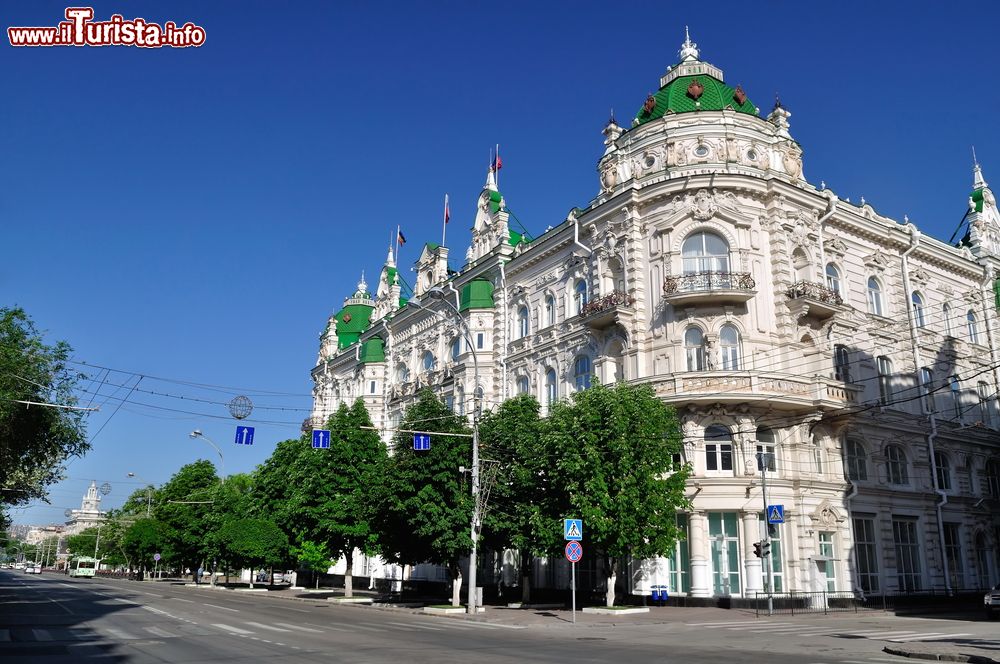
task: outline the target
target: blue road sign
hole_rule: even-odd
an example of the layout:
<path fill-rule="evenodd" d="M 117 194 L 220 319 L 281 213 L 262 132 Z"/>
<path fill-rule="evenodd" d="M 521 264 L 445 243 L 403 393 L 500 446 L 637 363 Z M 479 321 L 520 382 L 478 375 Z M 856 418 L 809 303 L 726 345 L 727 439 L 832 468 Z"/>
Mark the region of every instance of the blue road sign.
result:
<path fill-rule="evenodd" d="M 429 434 L 423 433 L 418 433 L 413 435 L 413 449 L 419 451 L 426 451 L 430 449 L 431 440 Z"/>
<path fill-rule="evenodd" d="M 783 505 L 768 505 L 767 510 L 767 520 L 769 524 L 784 524 Z"/>
<path fill-rule="evenodd" d="M 582 519 L 564 519 L 564 539 L 570 541 L 581 541 L 583 538 L 583 530 Z"/>
<path fill-rule="evenodd" d="M 328 430 L 313 430 L 312 435 L 312 448 L 325 449 L 330 447 L 330 442 L 331 432 Z"/>
<path fill-rule="evenodd" d="M 254 427 L 246 426 L 237 426 L 236 433 L 235 443 L 239 445 L 252 445 L 254 436 Z"/>
<path fill-rule="evenodd" d="M 569 562 L 574 563 L 578 562 L 582 557 L 583 552 L 581 544 L 577 541 L 569 541 L 565 547 L 565 556 Z"/>

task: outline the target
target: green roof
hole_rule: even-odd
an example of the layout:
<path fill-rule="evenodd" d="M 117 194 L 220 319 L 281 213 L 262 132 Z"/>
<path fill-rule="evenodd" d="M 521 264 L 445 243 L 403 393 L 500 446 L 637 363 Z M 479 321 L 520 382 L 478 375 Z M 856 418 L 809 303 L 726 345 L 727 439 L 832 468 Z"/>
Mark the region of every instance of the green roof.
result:
<path fill-rule="evenodd" d="M 527 244 L 531 242 L 531 239 L 525 235 L 517 232 L 513 230 L 509 230 L 509 244 L 514 247 L 522 243 Z"/>
<path fill-rule="evenodd" d="M 440 245 L 436 243 L 430 242 L 426 242 L 425 245 L 428 249 L 432 251 L 438 248 Z"/>
<path fill-rule="evenodd" d="M 336 321 L 336 331 L 338 339 L 338 348 L 343 349 L 357 342 L 361 333 L 368 328 L 373 307 L 359 304 L 349 304 L 335 314 Z"/>
<path fill-rule="evenodd" d="M 395 285 L 396 282 L 397 270 L 395 267 L 386 267 L 388 283 L 389 286 Z"/>
<path fill-rule="evenodd" d="M 489 207 L 491 213 L 495 213 L 499 211 L 501 207 L 502 196 L 499 191 L 491 190 L 489 192 Z"/>
<path fill-rule="evenodd" d="M 362 363 L 374 363 L 385 362 L 384 341 L 379 337 L 374 337 L 362 343 L 359 362 Z"/>
<path fill-rule="evenodd" d="M 973 191 L 971 198 L 976 212 L 983 212 L 984 193 L 984 189 L 980 188 Z"/>
<path fill-rule="evenodd" d="M 660 118 L 668 113 L 681 113 L 697 111 L 717 111 L 728 108 L 754 116 L 758 115 L 756 106 L 746 97 L 741 105 L 737 100 L 736 89 L 729 87 L 714 77 L 704 74 L 681 76 L 669 82 L 654 95 L 655 105 L 649 113 L 642 107 L 635 117 L 639 124 Z M 689 93 L 689 86 L 696 82 L 704 88 L 697 100 Z"/>
<path fill-rule="evenodd" d="M 492 283 L 485 279 L 474 279 L 462 287 L 460 295 L 460 311 L 464 311 L 469 309 L 494 308 L 493 292 L 494 288 Z"/>

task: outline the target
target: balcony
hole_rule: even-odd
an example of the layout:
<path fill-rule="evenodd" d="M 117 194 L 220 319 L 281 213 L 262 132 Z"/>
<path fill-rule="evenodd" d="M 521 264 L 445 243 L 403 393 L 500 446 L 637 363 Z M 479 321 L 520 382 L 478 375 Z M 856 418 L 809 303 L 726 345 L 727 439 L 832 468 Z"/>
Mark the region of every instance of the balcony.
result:
<path fill-rule="evenodd" d="M 599 329 L 607 328 L 616 323 L 626 327 L 633 321 L 635 298 L 626 293 L 619 291 L 613 291 L 607 295 L 587 303 L 583 308 L 580 315 L 582 322 L 592 328 Z"/>
<path fill-rule="evenodd" d="M 669 276 L 664 279 L 663 293 L 665 301 L 675 307 L 679 307 L 690 304 L 741 304 L 746 302 L 756 294 L 756 284 L 750 273 L 714 272 L 702 272 L 677 276 Z"/>
<path fill-rule="evenodd" d="M 803 281 L 793 283 L 786 293 L 788 300 L 787 304 L 792 315 L 796 318 L 810 317 L 820 320 L 826 320 L 845 310 L 842 297 L 835 291 L 821 284 Z"/>
<path fill-rule="evenodd" d="M 858 405 L 863 388 L 819 376 L 808 377 L 782 373 L 747 371 L 705 371 L 700 372 L 677 373 L 666 376 L 652 376 L 636 382 L 652 383 L 658 396 L 671 403 L 696 402 L 736 405 L 758 401 L 778 410 L 796 411 L 835 410 Z"/>

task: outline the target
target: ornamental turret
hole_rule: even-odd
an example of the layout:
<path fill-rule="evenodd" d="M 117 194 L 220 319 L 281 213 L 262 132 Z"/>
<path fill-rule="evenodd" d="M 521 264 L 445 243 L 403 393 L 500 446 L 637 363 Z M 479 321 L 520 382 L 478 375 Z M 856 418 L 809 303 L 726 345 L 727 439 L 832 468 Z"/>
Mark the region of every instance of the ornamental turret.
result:
<path fill-rule="evenodd" d="M 391 314 L 401 306 L 401 287 L 392 247 L 388 248 L 388 254 L 380 275 L 372 316 L 372 320 L 380 320 Z"/>
<path fill-rule="evenodd" d="M 511 237 L 508 225 L 508 214 L 505 200 L 498 190 L 494 171 L 491 166 L 481 193 L 479 197 L 475 221 L 472 230 L 472 241 L 466 255 L 466 263 L 471 263 L 488 254 L 499 246 L 510 248 Z"/>
<path fill-rule="evenodd" d="M 969 231 L 967 238 L 968 243 L 974 255 L 978 257 L 987 254 L 1000 256 L 1000 214 L 995 197 L 984 177 L 979 163 L 974 157 L 973 190 L 968 200 L 969 209 L 968 213 Z"/>

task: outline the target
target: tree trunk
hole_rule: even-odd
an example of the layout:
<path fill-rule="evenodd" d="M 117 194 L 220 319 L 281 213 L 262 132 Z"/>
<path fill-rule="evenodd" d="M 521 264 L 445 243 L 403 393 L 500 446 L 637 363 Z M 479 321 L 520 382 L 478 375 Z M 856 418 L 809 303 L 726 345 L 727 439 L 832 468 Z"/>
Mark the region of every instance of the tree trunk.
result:
<path fill-rule="evenodd" d="M 345 556 L 346 563 L 345 578 L 345 597 L 349 598 L 353 596 L 353 548 Z"/>
<path fill-rule="evenodd" d="M 458 607 L 462 604 L 460 599 L 462 583 L 463 579 L 460 566 L 455 563 L 452 567 L 453 590 L 452 599 L 452 606 Z"/>
<path fill-rule="evenodd" d="M 315 584 L 314 588 L 318 591 L 319 578 L 319 574 L 320 574 L 318 570 L 313 570 L 314 580 L 315 578 Z"/>
<path fill-rule="evenodd" d="M 532 568 L 533 556 L 523 550 L 520 554 L 520 570 L 522 589 L 522 594 L 521 601 L 524 605 L 530 603 L 531 588 Z"/>
<path fill-rule="evenodd" d="M 254 589 L 254 569 L 250 567 L 250 589 Z"/>
<path fill-rule="evenodd" d="M 605 557 L 605 564 L 606 594 L 606 607 L 614 606 L 615 596 L 615 591 L 617 576 L 617 558 Z"/>

